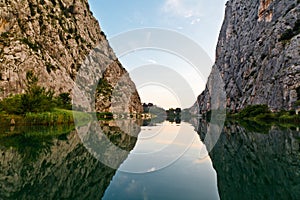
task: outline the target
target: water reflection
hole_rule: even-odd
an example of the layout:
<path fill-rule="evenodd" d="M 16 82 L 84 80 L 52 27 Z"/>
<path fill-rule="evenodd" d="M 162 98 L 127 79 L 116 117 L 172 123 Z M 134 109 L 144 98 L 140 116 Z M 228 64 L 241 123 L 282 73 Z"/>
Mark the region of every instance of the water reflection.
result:
<path fill-rule="evenodd" d="M 9 128 L 0 128 L 0 199 L 101 199 L 101 198 L 116 170 L 108 167 L 100 162 L 92 155 L 87 150 L 82 143 L 76 131 L 72 131 L 74 127 L 64 127 L 59 126 L 55 127 L 16 127 L 12 130 Z M 111 142 L 129 151 L 134 147 L 136 140 L 131 137 L 122 137 L 126 134 L 121 129 L 116 122 L 99 122 L 101 126 L 104 130 Z"/>
<path fill-rule="evenodd" d="M 277 126 L 268 126 L 264 124 L 257 126 L 252 122 L 242 122 L 241 124 L 234 122 L 227 122 L 219 139 L 218 142 L 210 154 L 213 162 L 213 165 L 217 172 L 218 176 L 218 188 L 221 199 L 300 199 L 300 153 L 299 148 L 300 140 L 300 133 L 295 129 L 285 128 Z M 208 124 L 202 120 L 199 124 L 198 130 L 202 140 L 207 132 Z"/>
<path fill-rule="evenodd" d="M 190 124 L 183 122 L 179 126 L 174 123 L 164 122 L 155 126 L 142 127 L 137 143 L 135 147 L 131 152 L 128 157 L 118 170 L 106 192 L 103 199 L 219 199 L 217 187 L 217 178 L 210 159 L 207 155 L 205 148 L 198 135 Z M 130 167 L 131 173 L 126 172 Z"/>
<path fill-rule="evenodd" d="M 208 150 L 211 144 L 204 138 L 214 138 L 214 131 L 220 128 L 217 122 L 208 123 L 197 119 L 192 119 L 188 122 L 173 123 L 158 119 L 145 121 L 139 120 L 126 120 L 104 121 L 96 122 L 103 132 L 98 134 L 93 123 L 80 127 L 79 132 L 74 131 L 72 127 L 67 126 L 45 127 L 14 127 L 0 128 L 0 199 L 138 199 L 267 199 L 300 199 L 300 138 L 299 127 L 286 128 L 272 125 L 257 124 L 246 122 L 227 122 L 218 141 L 208 156 Z M 106 166 L 101 160 L 115 164 L 118 170 Z M 120 149 L 123 154 L 118 154 Z"/>

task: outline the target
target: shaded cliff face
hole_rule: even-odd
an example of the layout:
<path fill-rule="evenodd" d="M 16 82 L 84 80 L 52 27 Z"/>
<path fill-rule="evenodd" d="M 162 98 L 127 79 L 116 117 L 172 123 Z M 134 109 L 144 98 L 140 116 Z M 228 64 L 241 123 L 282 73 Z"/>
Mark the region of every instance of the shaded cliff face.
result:
<path fill-rule="evenodd" d="M 4 98 L 11 94 L 23 93 L 25 89 L 26 72 L 31 70 L 38 76 L 40 84 L 45 87 L 53 89 L 57 94 L 64 92 L 72 93 L 77 74 L 80 69 L 83 62 L 92 50 L 97 46 L 97 53 L 110 61 L 110 65 L 106 67 L 106 61 L 99 60 L 98 63 L 103 68 L 110 68 L 109 72 L 100 74 L 99 77 L 107 80 L 108 84 L 114 86 L 116 85 L 115 81 L 127 73 L 118 60 L 109 45 L 104 34 L 101 30 L 97 21 L 93 16 L 89 9 L 88 0 L 82 0 L 78 1 L 72 0 L 8 0 L 0 2 L 0 95 L 0 99 Z M 134 88 L 134 92 L 130 93 L 132 101 L 127 109 L 133 112 L 140 112 L 142 109 L 139 97 L 136 91 L 135 86 L 128 76 L 126 80 L 126 85 L 130 88 Z M 96 111 L 108 111 L 111 104 L 110 98 L 97 98 L 96 101 L 102 101 L 102 104 L 98 103 Z M 98 90 L 98 96 L 100 96 L 102 91 Z M 126 87 L 124 91 L 126 94 Z"/>
<path fill-rule="evenodd" d="M 252 1 L 230 0 L 227 4 L 224 22 L 220 33 L 216 53 L 216 60 L 213 68 L 218 69 L 225 85 L 227 108 L 233 111 L 238 110 L 250 104 L 267 104 L 272 110 L 288 109 L 292 109 L 295 103 L 300 97 L 300 54 L 299 50 L 300 42 L 300 3 L 296 0 L 288 0 L 284 1 L 276 0 L 256 0 Z M 205 111 L 210 109 L 210 94 L 208 85 L 206 90 L 198 97 L 198 103 L 200 110 Z"/>

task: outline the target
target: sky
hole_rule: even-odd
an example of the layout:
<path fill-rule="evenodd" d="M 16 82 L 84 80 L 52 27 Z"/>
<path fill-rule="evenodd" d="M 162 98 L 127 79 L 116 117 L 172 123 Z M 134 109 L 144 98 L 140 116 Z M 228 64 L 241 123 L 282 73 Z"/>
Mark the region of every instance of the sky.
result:
<path fill-rule="evenodd" d="M 135 83 L 141 98 L 142 102 L 153 103 L 166 109 L 179 107 L 183 108 L 187 108 L 193 105 L 198 95 L 204 90 L 207 79 L 215 57 L 215 51 L 218 37 L 224 17 L 225 7 L 226 0 L 215 0 L 211 1 L 197 0 L 132 0 L 128 1 L 116 0 L 89 0 L 90 8 L 108 39 L 112 47 L 125 69 L 129 72 L 130 76 Z M 124 45 L 131 51 L 119 53 Z M 163 37 L 165 33 L 168 37 Z"/>

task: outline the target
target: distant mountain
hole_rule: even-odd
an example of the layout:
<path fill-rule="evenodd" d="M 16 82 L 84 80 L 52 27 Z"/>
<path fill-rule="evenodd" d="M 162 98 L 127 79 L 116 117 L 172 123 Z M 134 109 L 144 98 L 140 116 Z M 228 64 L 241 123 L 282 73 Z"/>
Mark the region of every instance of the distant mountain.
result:
<path fill-rule="evenodd" d="M 38 76 L 40 85 L 54 90 L 56 94 L 64 92 L 72 93 L 77 75 L 88 55 L 93 55 L 88 58 L 90 63 L 94 63 L 94 65 L 89 66 L 87 74 L 92 73 L 95 77 L 100 78 L 105 85 L 99 86 L 96 91 L 96 99 L 95 103 L 97 112 L 111 111 L 112 99 L 112 91 L 118 84 L 119 97 L 127 96 L 128 101 L 125 108 L 119 107 L 124 112 L 142 112 L 142 108 L 139 96 L 134 85 L 125 69 L 121 65 L 107 41 L 105 35 L 101 30 L 99 24 L 90 11 L 87 0 L 27 0 L 21 1 L 8 0 L 0 2 L 0 100 L 12 94 L 23 93 L 26 87 L 26 73 L 31 70 Z M 85 88 L 91 88 L 94 83 L 88 76 L 86 79 Z M 117 83 L 122 79 L 122 84 Z"/>
<path fill-rule="evenodd" d="M 209 89 L 215 82 L 211 81 L 215 72 L 219 72 L 224 84 L 224 89 L 226 93 L 226 98 L 225 100 L 227 109 L 234 111 L 241 109 L 248 105 L 257 104 L 267 104 L 272 110 L 293 109 L 295 102 L 300 99 L 300 4 L 299 0 L 253 0 L 249 1 L 241 0 L 229 0 L 226 5 L 226 13 L 222 28 L 219 37 L 216 53 L 216 59 L 213 70 L 205 90 L 198 98 L 191 110 L 195 114 L 199 112 L 206 112 L 211 109 L 211 93 Z"/>

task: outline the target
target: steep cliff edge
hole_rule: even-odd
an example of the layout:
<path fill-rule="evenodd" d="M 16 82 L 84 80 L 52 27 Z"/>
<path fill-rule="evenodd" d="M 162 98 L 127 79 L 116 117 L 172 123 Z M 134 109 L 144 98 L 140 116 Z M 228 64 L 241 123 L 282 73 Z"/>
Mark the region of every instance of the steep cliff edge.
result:
<path fill-rule="evenodd" d="M 40 85 L 54 90 L 56 94 L 64 92 L 72 93 L 77 74 L 80 69 L 82 64 L 91 51 L 97 47 L 97 54 L 107 59 L 98 60 L 98 65 L 101 65 L 106 71 L 98 76 L 108 84 L 105 85 L 114 88 L 119 79 L 126 79 L 122 92 L 130 96 L 131 101 L 125 110 L 132 112 L 141 112 L 142 108 L 139 97 L 134 84 L 130 79 L 128 74 L 117 59 L 98 23 L 91 13 L 87 0 L 0 0 L 0 7 L 0 99 L 4 98 L 12 94 L 22 93 L 25 89 L 26 73 L 31 70 L 38 76 Z M 110 111 L 111 103 L 111 98 L 102 96 L 108 96 L 100 93 L 104 90 L 97 90 L 96 107 L 96 111 Z M 131 88 L 131 92 L 126 92 L 126 88 Z M 109 61 L 109 66 L 103 66 Z"/>
<path fill-rule="evenodd" d="M 273 110 L 292 109 L 296 101 L 300 99 L 300 4 L 299 0 L 288 0 L 284 1 L 276 0 L 255 0 L 251 1 L 237 0 L 229 0 L 226 5 L 226 11 L 224 20 L 219 37 L 216 53 L 216 59 L 213 72 L 218 70 L 223 80 L 226 93 L 226 107 L 232 111 L 236 111 L 243 108 L 247 105 L 258 104 L 266 104 Z M 195 112 L 196 105 L 199 105 L 200 113 L 211 109 L 210 106 L 211 98 L 208 84 L 204 92 L 198 98 L 193 110 Z"/>

